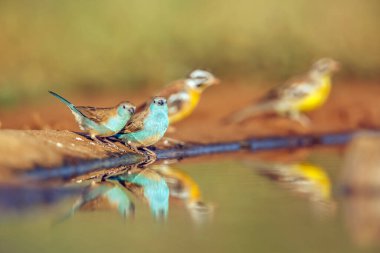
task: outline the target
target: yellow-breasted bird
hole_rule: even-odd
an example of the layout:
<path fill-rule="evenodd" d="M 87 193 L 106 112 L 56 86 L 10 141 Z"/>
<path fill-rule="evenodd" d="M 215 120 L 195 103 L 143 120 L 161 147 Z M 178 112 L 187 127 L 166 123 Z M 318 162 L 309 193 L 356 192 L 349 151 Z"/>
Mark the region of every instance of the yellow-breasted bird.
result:
<path fill-rule="evenodd" d="M 228 122 L 238 123 L 248 118 L 262 113 L 271 112 L 275 112 L 281 115 L 289 116 L 290 118 L 299 122 L 303 125 L 308 125 L 310 121 L 309 119 L 303 112 L 311 111 L 319 107 L 324 104 L 328 97 L 331 89 L 331 74 L 339 69 L 339 63 L 333 59 L 327 58 L 322 58 L 314 63 L 309 71 L 306 75 L 291 79 L 280 86 L 276 87 L 268 92 L 258 103 L 249 106 L 235 113 L 228 118 Z"/>
<path fill-rule="evenodd" d="M 163 97 L 167 99 L 169 119 L 170 124 L 172 124 L 182 120 L 190 115 L 196 107 L 198 105 L 202 92 L 208 87 L 219 83 L 220 81 L 209 72 L 204 70 L 194 70 L 189 74 L 188 78 L 180 80 L 174 81 L 157 94 L 156 96 Z"/>

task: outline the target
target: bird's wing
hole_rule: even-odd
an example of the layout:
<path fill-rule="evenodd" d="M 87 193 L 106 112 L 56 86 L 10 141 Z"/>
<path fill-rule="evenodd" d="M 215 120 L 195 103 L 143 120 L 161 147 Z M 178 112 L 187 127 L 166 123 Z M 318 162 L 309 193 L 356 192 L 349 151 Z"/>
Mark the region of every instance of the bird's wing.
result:
<path fill-rule="evenodd" d="M 112 110 L 113 112 L 114 108 L 100 108 L 84 106 L 80 106 L 76 107 L 84 116 L 97 123 L 100 123 L 106 121 L 112 114 Z"/>
<path fill-rule="evenodd" d="M 180 92 L 185 90 L 185 80 L 176 80 L 178 81 L 174 81 L 168 85 L 162 90 L 158 93 L 157 92 L 156 96 L 163 97 L 167 99 L 172 95 Z"/>
<path fill-rule="evenodd" d="M 133 115 L 127 124 L 121 132 L 122 133 L 129 133 L 138 131 L 144 128 L 144 120 L 149 112 L 149 107 L 145 105 L 145 109 L 140 112 Z"/>
<path fill-rule="evenodd" d="M 161 92 L 156 95 L 158 96 L 165 97 L 167 100 L 169 110 L 169 114 L 173 114 L 176 113 L 181 110 L 184 104 L 189 100 L 190 100 L 190 97 L 185 87 L 185 80 L 178 80 L 173 82 L 164 89 Z"/>
<path fill-rule="evenodd" d="M 276 87 L 270 90 L 260 101 L 263 102 L 267 102 L 285 99 L 301 99 L 306 96 L 307 96 L 314 91 L 314 83 L 307 77 L 309 76 L 301 76 L 290 80 L 286 82 L 282 85 Z"/>
<path fill-rule="evenodd" d="M 190 100 L 190 97 L 188 93 L 184 91 L 183 92 L 179 92 L 171 95 L 167 100 L 169 113 L 172 114 L 176 113 L 180 111 L 184 105 L 184 104 Z"/>

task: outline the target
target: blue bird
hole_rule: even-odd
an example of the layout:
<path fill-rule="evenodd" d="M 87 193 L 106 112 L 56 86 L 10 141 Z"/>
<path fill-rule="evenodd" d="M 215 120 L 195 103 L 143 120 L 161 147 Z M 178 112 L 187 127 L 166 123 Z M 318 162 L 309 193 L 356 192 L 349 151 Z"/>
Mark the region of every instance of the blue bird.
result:
<path fill-rule="evenodd" d="M 116 134 L 124 128 L 134 113 L 135 111 L 135 106 L 129 102 L 125 101 L 120 103 L 114 107 L 105 108 L 101 108 L 85 106 L 76 106 L 64 98 L 57 94 L 51 91 L 48 92 L 56 97 L 65 104 L 67 105 L 73 114 L 81 130 L 86 131 L 94 141 L 99 142 L 98 137 L 107 137 L 112 136 Z"/>
<path fill-rule="evenodd" d="M 143 148 L 149 154 L 155 156 L 153 152 L 145 148 L 152 145 L 153 145 L 159 141 L 163 137 L 167 130 L 169 125 L 168 113 L 168 109 L 166 99 L 161 97 L 155 97 L 151 100 L 150 104 L 146 104 L 143 110 L 133 115 L 128 123 L 115 137 L 124 142 L 128 146 L 130 146 L 133 150 L 138 152 L 137 148 Z"/>

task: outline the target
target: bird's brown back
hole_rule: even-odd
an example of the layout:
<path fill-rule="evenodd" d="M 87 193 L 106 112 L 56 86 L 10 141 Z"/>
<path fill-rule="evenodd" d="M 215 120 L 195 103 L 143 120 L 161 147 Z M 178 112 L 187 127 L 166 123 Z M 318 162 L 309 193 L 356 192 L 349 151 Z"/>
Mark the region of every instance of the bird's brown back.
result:
<path fill-rule="evenodd" d="M 144 104 L 144 108 L 140 108 L 140 111 L 135 113 L 131 118 L 127 124 L 121 131 L 121 133 L 128 133 L 138 131 L 144 128 L 144 120 L 149 112 L 149 108 L 147 104 L 148 103 Z"/>
<path fill-rule="evenodd" d="M 76 108 L 85 116 L 90 119 L 97 123 L 101 123 L 106 121 L 112 116 L 117 113 L 116 112 L 115 107 L 100 108 L 96 107 L 82 106 L 77 106 Z"/>

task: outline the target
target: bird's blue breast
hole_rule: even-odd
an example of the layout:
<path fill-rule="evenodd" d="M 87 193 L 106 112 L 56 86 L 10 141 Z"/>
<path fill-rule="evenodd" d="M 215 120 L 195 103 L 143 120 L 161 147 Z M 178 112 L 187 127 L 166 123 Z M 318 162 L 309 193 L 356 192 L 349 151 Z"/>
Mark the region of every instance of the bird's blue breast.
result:
<path fill-rule="evenodd" d="M 133 142 L 135 144 L 140 144 L 144 146 L 148 146 L 153 145 L 161 139 L 164 135 L 167 129 L 169 124 L 167 111 L 163 110 L 151 110 L 151 111 L 144 121 L 144 129 L 131 133 L 119 135 L 118 137 L 122 139 Z"/>
<path fill-rule="evenodd" d="M 126 117 L 122 117 L 118 115 L 115 116 L 112 117 L 111 116 L 105 124 L 105 126 L 109 129 L 113 130 L 114 132 L 118 132 L 124 128 L 128 120 L 128 118 Z"/>

